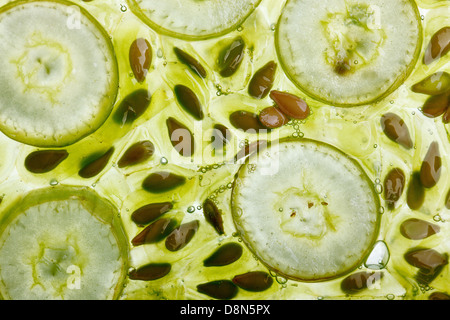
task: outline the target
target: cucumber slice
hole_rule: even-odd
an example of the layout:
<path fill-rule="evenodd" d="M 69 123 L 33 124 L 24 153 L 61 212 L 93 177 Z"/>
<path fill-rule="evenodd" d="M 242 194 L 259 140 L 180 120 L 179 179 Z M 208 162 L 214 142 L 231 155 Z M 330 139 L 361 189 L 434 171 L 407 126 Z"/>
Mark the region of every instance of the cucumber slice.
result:
<path fill-rule="evenodd" d="M 245 20 L 259 4 L 261 0 L 224 0 L 220 1 L 210 0 L 184 0 L 180 2 L 179 0 L 128 0 L 131 10 L 142 20 L 152 28 L 163 34 L 187 40 L 200 40 L 222 35 L 236 28 L 245 21 Z"/>
<path fill-rule="evenodd" d="M 118 69 L 113 47 L 108 34 L 87 11 L 69 2 L 59 1 L 13 1 L 0 9 L 0 56 L 0 86 L 2 90 L 0 97 L 0 130 L 14 140 L 39 147 L 59 147 L 71 144 L 93 132 L 106 120 L 112 109 L 118 89 Z"/>
<path fill-rule="evenodd" d="M 5 299 L 20 300 L 51 300 L 55 299 L 72 300 L 100 300 L 117 298 L 121 291 L 127 268 L 128 254 L 127 240 L 119 220 L 117 211 L 110 203 L 94 194 L 86 188 L 64 187 L 40 189 L 33 191 L 17 202 L 6 213 L 0 225 L 0 297 Z"/>
<path fill-rule="evenodd" d="M 305 139 L 305 140 L 283 140 L 269 147 L 252 159 L 246 161 L 239 170 L 233 187 L 231 202 L 234 222 L 244 242 L 255 255 L 270 269 L 286 278 L 302 281 L 319 281 L 332 279 L 349 272 L 359 266 L 371 248 L 378 233 L 380 214 L 380 202 L 372 183 L 360 165 L 354 160 L 334 147 L 323 143 Z"/>
<path fill-rule="evenodd" d="M 307 94 L 320 101 L 337 106 L 347 106 L 369 104 L 379 100 L 394 91 L 412 71 L 420 53 L 422 38 L 421 34 L 422 30 L 418 8 L 413 0 L 374 1 L 362 0 L 353 1 L 331 0 L 318 1 L 310 0 L 289 0 L 284 8 L 279 20 L 276 36 L 277 53 L 285 72 L 294 83 Z"/>

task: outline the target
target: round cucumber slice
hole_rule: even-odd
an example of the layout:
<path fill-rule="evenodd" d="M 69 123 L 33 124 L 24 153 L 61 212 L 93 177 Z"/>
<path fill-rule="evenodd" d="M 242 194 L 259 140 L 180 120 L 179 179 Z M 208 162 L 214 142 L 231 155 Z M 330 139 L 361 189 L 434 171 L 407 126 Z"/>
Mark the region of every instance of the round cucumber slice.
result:
<path fill-rule="evenodd" d="M 210 38 L 224 34 L 236 28 L 245 21 L 245 20 L 259 4 L 261 0 L 224 0 L 220 1 L 210 0 L 184 0 L 180 2 L 179 0 L 128 0 L 131 10 L 142 20 L 152 28 L 163 34 L 187 40 L 198 40 Z"/>
<path fill-rule="evenodd" d="M 12 139 L 27 144 L 43 147 L 59 147 L 71 144 L 93 132 L 102 125 L 109 115 L 115 101 L 118 88 L 118 69 L 113 47 L 108 34 L 96 20 L 86 11 L 80 7 L 69 2 L 59 1 L 14 1 L 0 8 L 0 56 L 0 86 L 2 90 L 0 97 L 0 130 Z"/>
<path fill-rule="evenodd" d="M 327 0 L 318 2 L 313 0 L 288 0 L 279 19 L 276 37 L 277 53 L 286 74 L 299 88 L 312 97 L 320 101 L 337 106 L 347 106 L 369 104 L 379 100 L 394 91 L 411 72 L 420 54 L 422 31 L 419 12 L 415 2 L 411 0 L 376 1 L 360 0 L 355 1 Z"/>
<path fill-rule="evenodd" d="M 0 226 L 0 298 L 16 300 L 52 300 L 56 299 L 71 300 L 101 300 L 117 298 L 121 291 L 127 268 L 128 252 L 126 237 L 119 220 L 117 209 L 111 204 L 86 188 L 70 187 L 42 188 L 31 192 L 16 203 L 6 212 Z"/>
<path fill-rule="evenodd" d="M 249 159 L 241 166 L 235 180 L 231 201 L 234 222 L 244 242 L 255 255 L 270 269 L 286 278 L 301 281 L 320 281 L 332 279 L 349 272 L 359 266 L 369 251 L 377 237 L 380 217 L 380 202 L 372 183 L 359 164 L 341 151 L 324 143 L 308 140 L 283 140 L 278 143 L 272 144 L 253 159 Z"/>

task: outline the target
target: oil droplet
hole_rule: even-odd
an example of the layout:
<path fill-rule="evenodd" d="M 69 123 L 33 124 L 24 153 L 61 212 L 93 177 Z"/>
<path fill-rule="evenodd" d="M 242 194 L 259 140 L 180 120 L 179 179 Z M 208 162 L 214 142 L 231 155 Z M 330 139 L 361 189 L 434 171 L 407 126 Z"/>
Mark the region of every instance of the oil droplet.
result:
<path fill-rule="evenodd" d="M 195 210 L 195 206 L 190 206 L 187 208 L 187 212 L 189 213 L 193 213 Z"/>

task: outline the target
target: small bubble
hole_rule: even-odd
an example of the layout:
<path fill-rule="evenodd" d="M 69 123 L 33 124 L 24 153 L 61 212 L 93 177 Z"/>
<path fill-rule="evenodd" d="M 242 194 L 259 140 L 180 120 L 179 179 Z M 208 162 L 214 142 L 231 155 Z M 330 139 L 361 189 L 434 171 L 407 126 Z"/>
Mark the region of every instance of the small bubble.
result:
<path fill-rule="evenodd" d="M 131 72 L 127 75 L 129 75 L 129 77 L 133 78 L 134 76 L 133 72 Z"/>
<path fill-rule="evenodd" d="M 379 210 L 379 213 L 382 214 L 383 214 L 385 210 L 384 207 L 381 206 Z"/>
<path fill-rule="evenodd" d="M 322 300 L 325 298 L 323 296 L 319 296 L 318 295 L 317 300 Z"/>
<path fill-rule="evenodd" d="M 94 189 L 96 187 L 96 183 L 94 183 L 91 185 Z"/>
<path fill-rule="evenodd" d="M 157 56 L 158 58 L 162 58 L 163 56 L 163 52 L 161 48 L 158 48 L 157 52 Z"/>
<path fill-rule="evenodd" d="M 283 212 L 283 208 L 281 206 L 278 210 L 279 212 Z"/>
<path fill-rule="evenodd" d="M 437 214 L 433 216 L 433 220 L 436 222 L 438 222 L 442 221 L 441 216 L 438 214 Z"/>
<path fill-rule="evenodd" d="M 197 205 L 197 210 L 201 210 L 202 208 L 202 206 L 200 204 L 198 207 Z"/>
<path fill-rule="evenodd" d="M 168 162 L 167 158 L 163 157 L 160 159 L 160 163 L 163 165 L 166 165 Z"/>
<path fill-rule="evenodd" d="M 381 184 L 375 184 L 375 191 L 379 194 L 381 194 L 383 190 L 383 188 Z"/>
<path fill-rule="evenodd" d="M 129 274 L 135 271 L 136 269 L 134 267 L 130 267 L 128 270 L 128 274 Z"/>
<path fill-rule="evenodd" d="M 354 60 L 354 64 L 357 65 L 359 63 L 358 60 Z"/>
<path fill-rule="evenodd" d="M 49 183 L 51 186 L 55 186 L 58 185 L 58 181 L 55 179 L 51 179 Z"/>
<path fill-rule="evenodd" d="M 120 8 L 121 12 L 126 12 L 127 10 L 127 6 L 122 4 L 120 5 L 121 7 Z"/>
<path fill-rule="evenodd" d="M 395 297 L 395 295 L 393 294 L 387 294 L 386 297 L 388 300 L 393 300 Z"/>
<path fill-rule="evenodd" d="M 193 213 L 195 210 L 195 206 L 190 206 L 187 208 L 187 212 L 189 213 Z"/>
<path fill-rule="evenodd" d="M 380 182 L 381 182 L 379 178 L 376 178 L 375 181 L 376 184 L 380 184 Z"/>
<path fill-rule="evenodd" d="M 376 144 L 374 144 L 373 147 L 376 148 L 379 146 Z"/>
<path fill-rule="evenodd" d="M 304 133 L 303 132 L 299 132 L 299 137 L 302 138 L 304 137 Z"/>
<path fill-rule="evenodd" d="M 394 100 L 392 100 L 391 99 L 390 104 L 394 104 Z"/>
<path fill-rule="evenodd" d="M 281 276 L 277 275 L 276 278 L 277 283 L 281 284 L 283 285 L 287 283 L 287 279 Z"/>
<path fill-rule="evenodd" d="M 277 30 L 276 29 L 276 26 L 273 22 L 270 26 L 270 30 L 273 31 Z"/>
<path fill-rule="evenodd" d="M 298 132 L 295 132 L 291 135 L 295 138 L 299 137 L 298 136 Z"/>
<path fill-rule="evenodd" d="M 222 92 L 221 91 L 217 91 L 216 94 L 217 96 L 221 96 L 222 94 Z"/>
<path fill-rule="evenodd" d="M 233 182 L 232 184 L 231 182 L 227 184 L 227 188 L 230 189 L 233 187 Z"/>
<path fill-rule="evenodd" d="M 243 31 L 243 27 L 241 26 L 240 25 L 237 29 L 238 33 L 239 32 Z"/>
<path fill-rule="evenodd" d="M 415 115 L 415 111 L 412 111 L 411 114 L 414 115 Z"/>
<path fill-rule="evenodd" d="M 422 15 L 420 16 L 421 20 L 424 20 L 425 19 L 424 15 Z"/>

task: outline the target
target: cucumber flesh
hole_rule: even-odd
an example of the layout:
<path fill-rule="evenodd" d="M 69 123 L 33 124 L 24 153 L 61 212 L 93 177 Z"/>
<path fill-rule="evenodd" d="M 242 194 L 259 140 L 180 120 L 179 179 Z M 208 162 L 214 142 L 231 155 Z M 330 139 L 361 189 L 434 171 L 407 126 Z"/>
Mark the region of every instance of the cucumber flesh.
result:
<path fill-rule="evenodd" d="M 125 276 L 127 257 L 126 240 L 117 219 L 117 210 L 110 204 L 86 189 L 79 188 L 60 187 L 53 189 L 43 189 L 31 192 L 8 212 L 0 230 L 0 298 L 16 300 L 76 300 L 80 299 L 93 300 L 100 300 L 117 298 Z"/>
<path fill-rule="evenodd" d="M 135 14 L 151 27 L 162 33 L 176 37 L 186 39 L 204 39 L 221 35 L 239 26 L 258 5 L 261 0 L 224 0 L 220 1 L 210 0 L 184 0 L 180 2 L 179 0 L 129 0 L 130 7 Z"/>
<path fill-rule="evenodd" d="M 346 273 L 359 266 L 375 241 L 378 231 L 380 203 L 372 183 L 358 163 L 340 151 L 328 145 L 310 140 L 294 141 L 286 140 L 271 146 L 253 159 L 248 160 L 240 169 L 232 193 L 232 214 L 237 229 L 250 250 L 271 270 L 288 278 L 303 281 L 318 281 L 331 279 Z"/>
<path fill-rule="evenodd" d="M 0 8 L 0 56 L 0 85 L 2 92 L 0 99 L 0 130 L 13 139 L 23 143 L 43 147 L 58 147 L 72 144 L 94 131 L 106 120 L 112 109 L 118 89 L 118 76 L 117 63 L 109 36 L 90 14 L 83 9 L 69 2 L 59 1 L 17 1 Z"/>
<path fill-rule="evenodd" d="M 419 12 L 414 1 L 406 0 L 385 1 L 381 0 L 372 1 L 362 0 L 355 1 L 327 0 L 318 2 L 313 0 L 289 0 L 286 5 L 279 19 L 276 40 L 277 51 L 283 67 L 287 74 L 298 87 L 311 96 L 326 103 L 339 106 L 346 106 L 368 104 L 384 97 L 397 88 L 410 73 L 420 54 L 421 42 L 421 28 Z"/>

